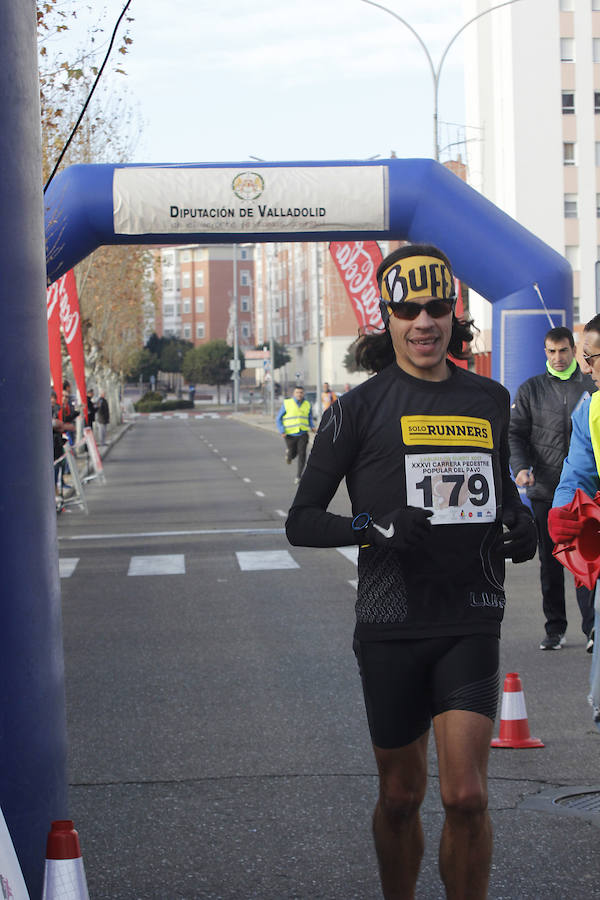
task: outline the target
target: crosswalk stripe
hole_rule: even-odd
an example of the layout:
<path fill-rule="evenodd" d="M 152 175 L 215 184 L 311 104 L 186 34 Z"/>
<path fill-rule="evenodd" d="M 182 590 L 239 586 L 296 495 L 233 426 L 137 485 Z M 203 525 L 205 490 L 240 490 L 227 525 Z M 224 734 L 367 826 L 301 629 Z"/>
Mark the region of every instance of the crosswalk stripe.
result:
<path fill-rule="evenodd" d="M 357 565 L 358 563 L 358 546 L 340 547 L 336 548 L 340 554 L 344 556 L 353 563 Z"/>
<path fill-rule="evenodd" d="M 263 570 L 300 568 L 298 564 L 287 550 L 278 551 L 237 551 L 236 555 L 241 571 L 254 571 Z"/>
<path fill-rule="evenodd" d="M 131 556 L 128 575 L 129 576 L 162 575 L 185 574 L 185 558 L 183 554 L 169 554 L 167 555 L 141 556 Z"/>
<path fill-rule="evenodd" d="M 79 561 L 79 558 L 59 558 L 59 574 L 60 578 L 67 578 L 71 576 L 75 570 L 77 565 Z"/>

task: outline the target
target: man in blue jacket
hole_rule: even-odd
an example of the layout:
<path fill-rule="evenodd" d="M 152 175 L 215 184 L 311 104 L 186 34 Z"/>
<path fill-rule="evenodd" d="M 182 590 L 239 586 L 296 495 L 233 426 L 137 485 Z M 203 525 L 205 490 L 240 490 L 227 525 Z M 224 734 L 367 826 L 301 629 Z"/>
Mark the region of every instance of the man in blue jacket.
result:
<path fill-rule="evenodd" d="M 563 567 L 552 554 L 554 544 L 548 532 L 547 519 L 564 460 L 568 452 L 571 429 L 571 415 L 581 402 L 596 390 L 593 380 L 582 372 L 575 358 L 575 344 L 572 332 L 566 327 L 554 327 L 545 336 L 546 371 L 527 380 L 519 388 L 512 406 L 509 430 L 510 462 L 517 486 L 525 488 L 533 510 L 538 532 L 541 589 L 546 632 L 540 644 L 540 650 L 558 650 L 564 645 L 567 624 Z M 588 652 L 592 651 L 593 606 L 589 590 L 582 585 L 575 591 L 581 614 L 581 626 L 586 638 Z"/>
<path fill-rule="evenodd" d="M 568 455 L 564 463 L 559 483 L 554 496 L 553 506 L 548 515 L 548 530 L 555 543 L 571 542 L 580 532 L 583 522 L 568 508 L 578 487 L 592 499 L 600 488 L 600 392 L 596 392 L 579 406 L 572 416 L 572 432 Z M 600 315 L 596 315 L 584 328 L 582 355 L 583 359 L 582 370 L 590 374 L 596 386 L 600 386 Z M 594 709 L 594 720 L 600 730 L 600 648 L 595 641 L 593 648 L 593 654 L 590 678 L 590 702 Z M 599 623 L 600 607 L 596 590 L 595 611 L 595 628 Z"/>

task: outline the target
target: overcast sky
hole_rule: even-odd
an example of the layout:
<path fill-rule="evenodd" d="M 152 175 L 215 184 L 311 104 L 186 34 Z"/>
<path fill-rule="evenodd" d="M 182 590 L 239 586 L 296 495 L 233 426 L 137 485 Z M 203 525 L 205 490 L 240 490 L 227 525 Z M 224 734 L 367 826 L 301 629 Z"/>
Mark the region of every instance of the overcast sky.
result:
<path fill-rule="evenodd" d="M 271 161 L 369 158 L 374 156 L 425 157 L 433 156 L 433 80 L 425 52 L 409 29 L 383 10 L 357 0 L 132 0 L 129 13 L 135 20 L 128 27 L 133 43 L 123 62 L 128 77 L 108 76 L 116 91 L 126 84 L 130 101 L 138 107 L 142 124 L 140 138 L 131 162 L 179 162 L 244 161 L 254 156 Z M 466 21 L 462 0 L 390 0 L 384 4 L 408 21 L 424 40 L 436 68 L 447 45 Z M 462 41 L 460 36 L 449 51 L 440 78 L 439 119 L 454 126 L 441 128 L 441 146 L 458 139 L 464 121 Z M 99 42 L 97 62 L 101 63 L 111 31 L 126 0 L 101 0 L 95 8 L 80 10 L 81 25 L 99 18 L 104 7 L 105 42 Z M 75 39 L 73 30 L 63 40 Z"/>

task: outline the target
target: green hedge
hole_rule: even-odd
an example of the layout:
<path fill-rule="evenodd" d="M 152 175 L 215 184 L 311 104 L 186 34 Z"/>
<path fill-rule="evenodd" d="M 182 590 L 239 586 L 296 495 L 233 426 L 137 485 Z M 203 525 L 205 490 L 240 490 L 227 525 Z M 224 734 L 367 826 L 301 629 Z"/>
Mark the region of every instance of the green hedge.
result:
<path fill-rule="evenodd" d="M 144 395 L 141 399 L 134 404 L 134 409 L 138 412 L 160 412 L 181 409 L 190 409 L 194 408 L 193 402 L 189 400 L 170 400 L 166 401 L 153 399 L 149 399 L 148 395 Z"/>

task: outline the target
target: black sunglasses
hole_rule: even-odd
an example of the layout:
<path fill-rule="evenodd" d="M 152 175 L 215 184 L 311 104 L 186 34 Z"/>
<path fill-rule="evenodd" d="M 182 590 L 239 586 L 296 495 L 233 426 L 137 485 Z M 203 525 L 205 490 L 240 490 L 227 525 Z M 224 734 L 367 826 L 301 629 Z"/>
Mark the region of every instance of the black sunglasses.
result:
<path fill-rule="evenodd" d="M 434 298 L 423 304 L 411 301 L 407 301 L 399 304 L 395 304 L 387 303 L 387 307 L 391 315 L 398 319 L 405 320 L 415 320 L 424 309 L 430 317 L 437 319 L 441 318 L 451 313 L 454 309 L 456 301 L 454 297 L 448 300 Z"/>

